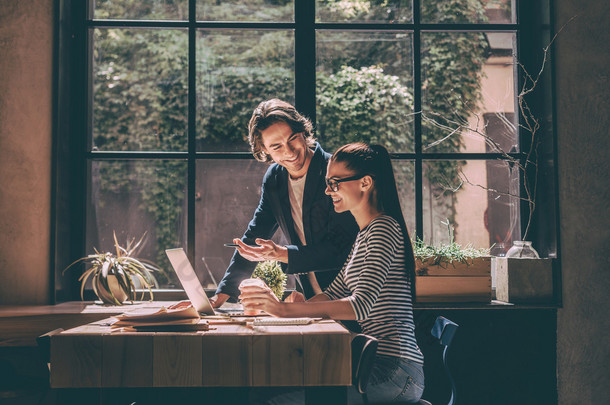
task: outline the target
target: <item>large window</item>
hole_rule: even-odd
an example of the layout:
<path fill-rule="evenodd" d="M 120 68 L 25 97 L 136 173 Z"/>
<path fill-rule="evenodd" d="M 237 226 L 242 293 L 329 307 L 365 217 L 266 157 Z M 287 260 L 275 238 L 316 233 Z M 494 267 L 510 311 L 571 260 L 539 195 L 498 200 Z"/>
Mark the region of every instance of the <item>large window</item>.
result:
<path fill-rule="evenodd" d="M 513 163 L 525 160 L 530 148 L 524 137 L 519 106 L 522 43 L 531 43 L 520 20 L 517 0 L 394 0 L 316 1 L 264 0 L 220 1 L 202 0 L 90 0 L 85 8 L 78 2 L 68 2 L 76 40 L 69 51 L 60 49 L 60 58 L 77 61 L 63 71 L 70 75 L 70 125 L 59 123 L 68 129 L 75 169 L 81 173 L 71 184 L 86 191 L 84 202 L 76 192 L 68 205 L 78 207 L 70 216 L 69 240 L 81 239 L 78 256 L 91 251 L 111 249 L 114 231 L 121 242 L 147 234 L 141 255 L 159 264 L 158 282 L 164 289 L 178 286 L 163 252 L 167 247 L 185 247 L 204 286 L 212 289 L 224 273 L 233 251 L 222 244 L 242 234 L 259 200 L 261 179 L 268 165 L 254 161 L 249 152 L 246 127 L 252 110 L 262 100 L 278 97 L 292 103 L 315 122 L 316 136 L 324 149 L 331 152 L 346 142 L 361 141 L 383 144 L 392 152 L 404 213 L 412 235 L 432 243 L 447 242 L 446 220 L 451 222 L 458 243 L 492 248 L 494 254 L 503 254 L 529 223 L 522 198 L 526 174 Z"/>

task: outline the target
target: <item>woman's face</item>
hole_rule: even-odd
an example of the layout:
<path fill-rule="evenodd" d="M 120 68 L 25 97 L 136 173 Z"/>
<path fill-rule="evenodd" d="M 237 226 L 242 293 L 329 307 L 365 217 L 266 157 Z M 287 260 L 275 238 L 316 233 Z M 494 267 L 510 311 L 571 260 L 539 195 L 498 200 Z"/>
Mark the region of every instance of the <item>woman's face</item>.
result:
<path fill-rule="evenodd" d="M 353 211 L 364 205 L 368 204 L 368 194 L 367 190 L 370 190 L 370 177 L 366 176 L 362 178 L 346 181 L 338 183 L 337 191 L 333 191 L 328 184 L 324 192 L 332 198 L 334 208 L 336 212 Z M 345 162 L 334 162 L 330 161 L 328 166 L 326 178 L 329 180 L 339 180 L 355 176 L 359 174 L 347 168 Z"/>

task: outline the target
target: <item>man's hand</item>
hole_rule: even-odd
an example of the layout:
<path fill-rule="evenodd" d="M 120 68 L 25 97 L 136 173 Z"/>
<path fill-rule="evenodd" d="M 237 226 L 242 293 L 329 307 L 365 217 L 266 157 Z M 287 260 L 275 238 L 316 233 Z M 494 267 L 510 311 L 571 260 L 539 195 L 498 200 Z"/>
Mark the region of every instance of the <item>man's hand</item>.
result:
<path fill-rule="evenodd" d="M 272 241 L 258 238 L 254 241 L 258 246 L 251 246 L 244 243 L 239 239 L 232 240 L 238 245 L 237 250 L 241 256 L 250 261 L 255 261 L 257 262 L 271 260 L 279 261 L 284 263 L 288 263 L 288 249 L 284 246 L 279 246 Z"/>
<path fill-rule="evenodd" d="M 208 299 L 213 308 L 217 308 L 219 307 L 227 301 L 229 297 L 229 295 L 223 293 L 219 293 Z"/>

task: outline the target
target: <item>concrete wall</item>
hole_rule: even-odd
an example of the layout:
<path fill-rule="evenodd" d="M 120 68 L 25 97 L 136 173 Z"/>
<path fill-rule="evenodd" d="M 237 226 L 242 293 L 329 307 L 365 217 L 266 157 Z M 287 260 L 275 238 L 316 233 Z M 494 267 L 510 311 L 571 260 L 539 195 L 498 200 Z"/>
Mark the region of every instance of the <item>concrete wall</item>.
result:
<path fill-rule="evenodd" d="M 50 205 L 51 176 L 52 100 L 53 0 L 13 0 L 0 2 L 0 304 L 46 304 L 49 300 Z"/>
<path fill-rule="evenodd" d="M 555 18 L 557 27 L 578 14 L 556 41 L 555 52 L 559 180 L 563 290 L 563 307 L 558 314 L 558 360 L 559 404 L 609 403 L 610 361 L 607 345 L 610 317 L 606 312 L 610 278 L 610 265 L 607 254 L 610 238 L 608 177 L 610 173 L 608 147 L 610 120 L 609 84 L 610 64 L 610 30 L 606 27 L 610 17 L 610 2 L 595 0 L 555 0 Z M 21 0 L 0 2 L 0 304 L 21 303 L 47 303 L 49 278 L 50 190 L 52 48 L 52 0 Z"/>
<path fill-rule="evenodd" d="M 557 119 L 561 246 L 563 285 L 563 308 L 558 311 L 558 348 L 557 361 L 560 404 L 593 404 L 610 403 L 610 351 L 607 344 L 610 331 L 610 317 L 607 304 L 610 290 L 610 263 L 608 254 L 610 245 L 610 194 L 609 190 L 610 162 L 610 31 L 607 24 L 610 19 L 610 2 L 595 0 L 555 0 L 555 25 L 557 29 L 574 16 L 578 16 L 568 24 L 557 40 L 554 56 L 556 75 Z"/>

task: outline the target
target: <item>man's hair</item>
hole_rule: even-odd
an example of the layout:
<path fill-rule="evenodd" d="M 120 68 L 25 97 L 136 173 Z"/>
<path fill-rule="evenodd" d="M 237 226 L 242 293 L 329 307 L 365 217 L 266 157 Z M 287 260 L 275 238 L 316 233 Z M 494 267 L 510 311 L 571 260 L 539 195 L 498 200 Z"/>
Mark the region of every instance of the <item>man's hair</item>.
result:
<path fill-rule="evenodd" d="M 262 132 L 274 124 L 280 122 L 284 122 L 292 129 L 293 133 L 303 133 L 307 146 L 311 147 L 315 146 L 315 139 L 313 133 L 313 126 L 310 120 L 306 117 L 302 115 L 290 104 L 284 101 L 277 99 L 272 99 L 261 102 L 254 110 L 248 125 L 249 134 L 248 138 L 252 154 L 258 161 L 270 163 L 274 161 L 268 154 L 264 152 L 264 145 L 262 139 Z"/>

